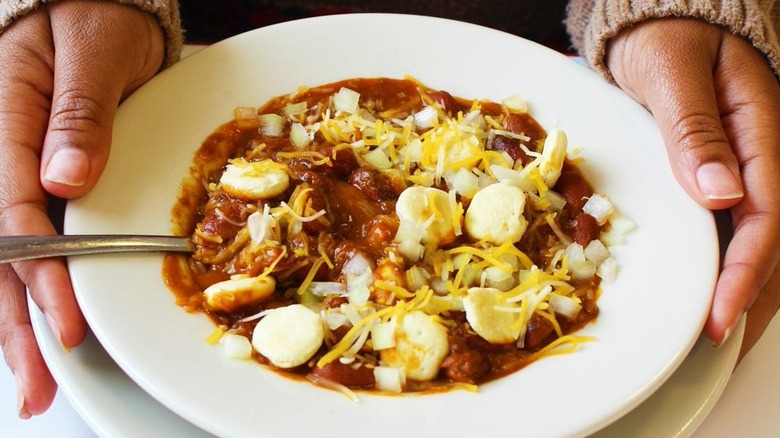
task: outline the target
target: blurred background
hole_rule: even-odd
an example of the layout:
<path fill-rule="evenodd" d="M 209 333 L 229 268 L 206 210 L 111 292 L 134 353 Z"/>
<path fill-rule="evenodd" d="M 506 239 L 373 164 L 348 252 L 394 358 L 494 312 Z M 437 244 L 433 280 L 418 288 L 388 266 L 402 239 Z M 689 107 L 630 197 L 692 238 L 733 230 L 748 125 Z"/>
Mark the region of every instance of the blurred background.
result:
<path fill-rule="evenodd" d="M 570 53 L 571 49 L 563 21 L 565 17 L 566 0 L 395 0 L 319 0 L 315 1 L 297 0 L 181 0 L 182 21 L 186 32 L 186 42 L 193 44 L 210 43 L 259 27 L 301 18 L 342 13 L 383 12 L 403 13 L 434 16 L 475 23 L 511 33 L 538 42 L 561 52 Z"/>

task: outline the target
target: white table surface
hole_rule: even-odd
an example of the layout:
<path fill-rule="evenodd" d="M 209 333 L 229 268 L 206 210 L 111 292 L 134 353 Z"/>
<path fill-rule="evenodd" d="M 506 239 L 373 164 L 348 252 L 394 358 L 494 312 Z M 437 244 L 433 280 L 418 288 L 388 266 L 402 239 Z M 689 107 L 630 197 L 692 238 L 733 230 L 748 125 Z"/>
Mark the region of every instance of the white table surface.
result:
<path fill-rule="evenodd" d="M 764 335 L 734 373 L 717 404 L 694 434 L 694 438 L 729 438 L 737 436 L 746 436 L 751 438 L 780 437 L 780 379 L 777 374 L 780 364 L 780 317 L 776 317 Z M 43 415 L 27 420 L 18 419 L 15 383 L 13 375 L 3 361 L 0 365 L 0 438 L 91 438 L 97 436 L 81 418 L 62 393 L 58 393 L 49 411 Z M 185 46 L 185 55 L 195 52 L 199 47 Z"/>

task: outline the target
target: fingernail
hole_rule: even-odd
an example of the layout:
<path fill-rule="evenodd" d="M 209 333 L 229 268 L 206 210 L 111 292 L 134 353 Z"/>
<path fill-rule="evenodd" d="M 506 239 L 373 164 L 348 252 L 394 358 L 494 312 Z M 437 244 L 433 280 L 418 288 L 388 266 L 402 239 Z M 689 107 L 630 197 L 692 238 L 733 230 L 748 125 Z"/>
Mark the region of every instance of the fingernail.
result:
<path fill-rule="evenodd" d="M 58 325 L 51 315 L 47 314 L 45 316 L 48 324 L 54 335 L 62 347 L 65 351 L 69 351 L 69 348 L 64 345 L 61 338 L 61 334 Z"/>
<path fill-rule="evenodd" d="M 740 182 L 733 172 L 723 163 L 719 162 L 709 162 L 700 166 L 696 173 L 697 182 L 702 193 L 707 199 L 737 199 L 743 197 L 744 193 Z"/>
<path fill-rule="evenodd" d="M 77 148 L 65 148 L 59 150 L 52 156 L 45 173 L 45 179 L 51 182 L 76 187 L 84 186 L 89 172 L 89 158 L 86 152 Z"/>
<path fill-rule="evenodd" d="M 717 348 L 720 347 L 726 343 L 730 337 L 736 325 L 739 321 L 739 317 L 735 322 L 730 325 L 724 332 L 724 334 L 720 342 L 715 342 L 714 341 L 713 346 Z"/>
<path fill-rule="evenodd" d="M 21 380 L 17 375 L 16 379 L 17 391 L 17 408 L 18 416 L 20 419 L 27 420 L 33 416 L 27 411 L 25 404 L 25 398 L 22 385 Z"/>
<path fill-rule="evenodd" d="M 726 343 L 731 335 L 731 332 L 732 334 L 734 326 L 730 327 L 725 330 L 724 335 L 719 345 L 722 345 Z"/>

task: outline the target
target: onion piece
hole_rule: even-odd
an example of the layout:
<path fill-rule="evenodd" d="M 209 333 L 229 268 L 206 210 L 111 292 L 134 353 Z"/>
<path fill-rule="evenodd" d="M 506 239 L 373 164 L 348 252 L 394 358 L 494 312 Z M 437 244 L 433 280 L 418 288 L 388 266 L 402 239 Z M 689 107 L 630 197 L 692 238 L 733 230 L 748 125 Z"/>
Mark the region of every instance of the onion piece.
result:
<path fill-rule="evenodd" d="M 600 264 L 596 270 L 596 274 L 603 280 L 607 282 L 613 282 L 617 276 L 618 268 L 617 263 L 615 259 L 610 257 Z"/>
<path fill-rule="evenodd" d="M 582 306 L 578 300 L 570 297 L 557 294 L 550 294 L 548 302 L 554 312 L 563 316 L 569 319 L 574 319 L 578 314 L 582 307 Z"/>
<path fill-rule="evenodd" d="M 310 145 L 311 141 L 311 138 L 305 128 L 301 123 L 292 123 L 290 131 L 290 139 L 294 146 L 300 149 L 304 148 Z"/>
<path fill-rule="evenodd" d="M 262 134 L 275 137 L 281 136 L 284 130 L 286 119 L 276 114 L 265 114 L 258 116 L 260 126 L 259 130 Z"/>
<path fill-rule="evenodd" d="M 584 250 L 585 258 L 589 261 L 593 263 L 598 266 L 605 260 L 610 257 L 610 253 L 606 246 L 599 240 L 595 239 L 590 242 Z"/>
<path fill-rule="evenodd" d="M 378 169 L 386 170 L 391 168 L 393 164 L 387 156 L 382 149 L 376 148 L 367 153 L 363 155 L 363 157 L 367 163 Z"/>
<path fill-rule="evenodd" d="M 340 282 L 320 282 L 314 281 L 310 283 L 309 290 L 313 295 L 321 297 L 325 297 L 329 295 L 333 295 L 346 296 L 347 290 L 346 285 Z"/>
<path fill-rule="evenodd" d="M 432 128 L 434 125 L 434 121 L 438 119 L 438 114 L 435 108 L 431 106 L 427 106 L 420 111 L 414 114 L 414 120 L 417 128 L 426 130 Z"/>
<path fill-rule="evenodd" d="M 300 102 L 286 105 L 282 110 L 283 114 L 288 117 L 301 114 L 307 112 L 307 104 L 304 100 Z"/>
<path fill-rule="evenodd" d="M 372 326 L 370 330 L 373 349 L 375 351 L 391 348 L 395 346 L 395 323 L 391 321 L 382 323 L 378 323 Z"/>
<path fill-rule="evenodd" d="M 518 94 L 515 94 L 507 98 L 502 101 L 503 105 L 509 109 L 514 112 L 521 113 L 528 113 L 528 106 L 524 99 Z"/>
<path fill-rule="evenodd" d="M 576 280 L 592 278 L 595 273 L 597 266 L 592 262 L 587 260 L 583 247 L 580 244 L 572 243 L 564 250 L 564 254 L 568 259 L 568 267 L 571 277 Z"/>
<path fill-rule="evenodd" d="M 351 114 L 357 113 L 360 94 L 353 90 L 343 87 L 334 95 L 333 103 L 336 110 L 345 112 Z"/>
<path fill-rule="evenodd" d="M 274 235 L 274 229 L 277 224 L 275 219 L 270 213 L 270 206 L 265 204 L 263 212 L 256 211 L 247 218 L 247 226 L 252 244 L 256 246 L 266 241 L 273 241 Z"/>
<path fill-rule="evenodd" d="M 351 324 L 349 319 L 346 315 L 341 309 L 337 308 L 331 308 L 327 309 L 323 309 L 320 313 L 320 316 L 326 324 L 330 330 L 334 330 L 340 327 L 345 326 Z"/>
<path fill-rule="evenodd" d="M 566 203 L 565 198 L 556 192 L 552 190 L 547 190 L 541 198 L 550 203 L 549 210 L 558 212 L 562 210 Z"/>
<path fill-rule="evenodd" d="M 251 358 L 252 348 L 250 341 L 244 336 L 231 333 L 226 333 L 221 338 L 219 342 L 222 345 L 223 351 L 227 357 L 235 359 L 247 359 Z"/>
<path fill-rule="evenodd" d="M 610 217 L 615 211 L 615 209 L 613 205 L 605 195 L 593 194 L 584 205 L 582 211 L 594 217 L 597 221 L 599 225 L 604 225 Z"/>
<path fill-rule="evenodd" d="M 405 374 L 403 369 L 396 367 L 378 366 L 374 368 L 374 373 L 377 389 L 384 391 L 398 393 L 402 392 L 403 387 L 405 383 Z"/>
<path fill-rule="evenodd" d="M 491 171 L 498 181 L 506 184 L 515 186 L 526 192 L 536 192 L 536 187 L 531 179 L 526 175 L 520 171 L 494 164 L 489 167 Z"/>
<path fill-rule="evenodd" d="M 249 129 L 258 127 L 258 116 L 256 108 L 252 107 L 236 107 L 234 110 L 234 117 L 236 121 L 237 126 L 242 129 Z"/>
<path fill-rule="evenodd" d="M 471 199 L 479 190 L 479 177 L 473 173 L 464 168 L 460 168 L 454 172 L 446 172 L 444 178 L 447 183 L 448 188 L 465 197 Z"/>

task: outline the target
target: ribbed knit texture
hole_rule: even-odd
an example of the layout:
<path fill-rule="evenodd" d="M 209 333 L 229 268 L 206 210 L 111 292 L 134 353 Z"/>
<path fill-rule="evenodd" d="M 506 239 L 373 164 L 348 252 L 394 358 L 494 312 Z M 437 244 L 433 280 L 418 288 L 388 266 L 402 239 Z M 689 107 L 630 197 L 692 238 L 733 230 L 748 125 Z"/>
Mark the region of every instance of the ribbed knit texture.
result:
<path fill-rule="evenodd" d="M 166 56 L 162 67 L 166 67 L 174 63 L 179 59 L 183 42 L 183 35 L 180 22 L 178 2 L 171 0 L 113 0 L 119 3 L 131 5 L 156 16 L 165 33 L 166 45 Z M 46 3 L 50 3 L 54 0 L 0 0 L 0 34 L 17 19 Z"/>
<path fill-rule="evenodd" d="M 745 37 L 766 56 L 776 75 L 780 78 L 780 44 L 777 37 L 780 32 L 780 1 L 776 0 L 628 0 L 571 0 L 567 9 L 568 16 L 566 24 L 572 39 L 572 43 L 588 62 L 608 79 L 612 79 L 605 64 L 606 47 L 608 40 L 624 29 L 647 19 L 667 17 L 685 17 L 698 18 L 714 24 L 723 26 L 735 34 Z"/>
<path fill-rule="evenodd" d="M 607 78 L 612 79 L 604 62 L 606 45 L 609 39 L 624 29 L 647 19 L 667 17 L 688 17 L 699 18 L 725 27 L 735 34 L 743 36 L 765 55 L 776 74 L 780 79 L 780 44 L 777 39 L 780 32 L 780 0 L 571 0 L 567 8 L 568 17 L 566 23 L 574 46 L 590 64 Z M 179 16 L 178 3 L 174 0 L 113 0 L 121 3 L 133 5 L 157 16 L 165 32 L 167 41 L 165 66 L 169 65 L 178 59 L 183 39 Z M 44 3 L 55 0 L 0 0 L 0 33 L 15 20 Z M 297 0 L 283 0 L 294 4 Z"/>

